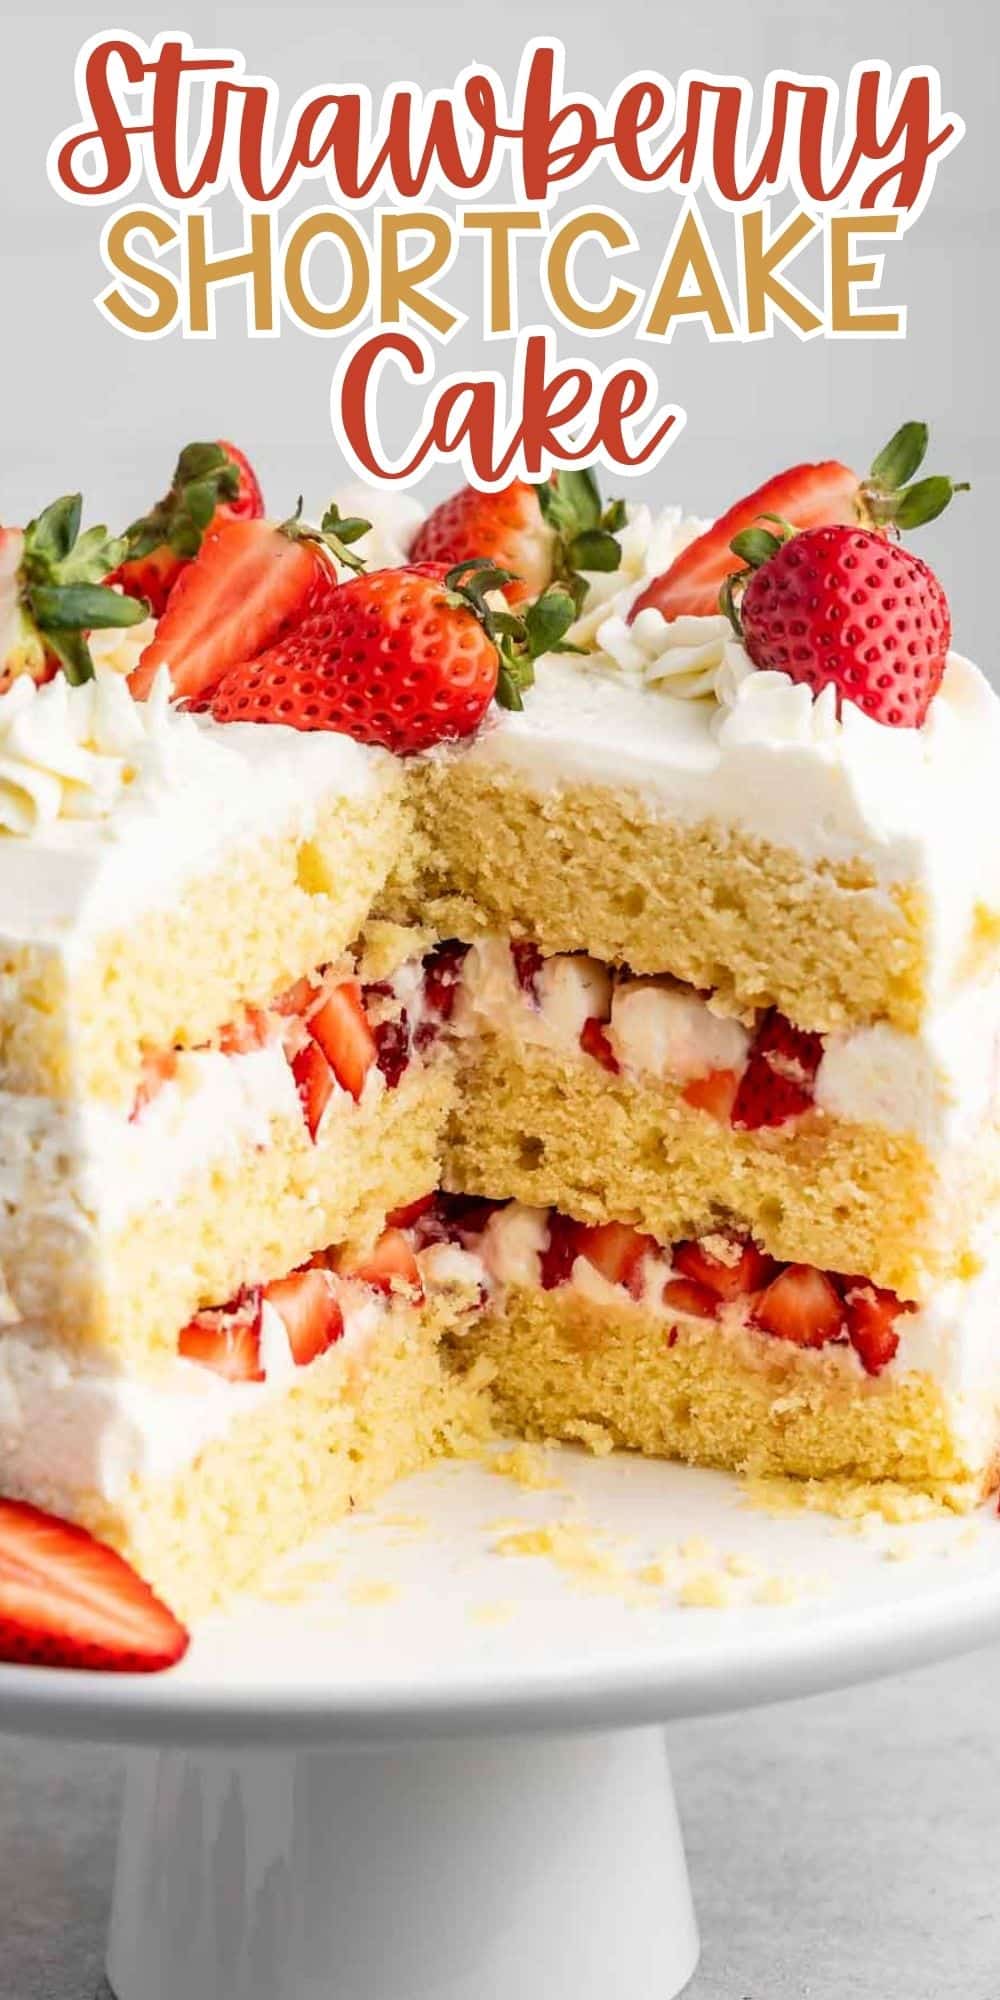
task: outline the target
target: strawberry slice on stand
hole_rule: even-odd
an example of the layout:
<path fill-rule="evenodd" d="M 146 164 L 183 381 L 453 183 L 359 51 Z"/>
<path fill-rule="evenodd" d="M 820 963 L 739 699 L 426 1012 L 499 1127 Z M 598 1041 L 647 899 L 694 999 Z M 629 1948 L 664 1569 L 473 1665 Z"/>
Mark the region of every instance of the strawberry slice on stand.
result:
<path fill-rule="evenodd" d="M 185 1629 L 123 1557 L 83 1529 L 28 1503 L 0 1498 L 0 1660 L 17 1664 L 120 1673 L 153 1673 L 175 1665 L 186 1653 L 190 1639 Z"/>
<path fill-rule="evenodd" d="M 181 570 L 154 636 L 128 681 L 135 698 L 145 699 L 161 667 L 168 668 L 174 695 L 194 702 L 211 692 L 233 664 L 253 659 L 330 601 L 337 585 L 336 562 L 357 570 L 363 566 L 348 545 L 367 531 L 369 524 L 359 519 L 343 520 L 332 506 L 318 529 L 301 521 L 298 514 L 279 525 L 260 518 L 224 521 L 205 532 L 198 556 Z M 285 717 L 272 712 L 267 719 L 284 721 Z"/>
<path fill-rule="evenodd" d="M 512 612 L 501 594 L 512 577 L 482 557 L 447 570 L 432 562 L 355 576 L 332 593 L 322 609 L 256 658 L 244 655 L 221 680 L 210 703 L 216 721 L 276 721 L 301 730 L 333 730 L 404 755 L 473 734 L 493 699 L 510 710 L 523 707 L 523 692 L 533 682 L 535 658 L 561 648 L 576 611 L 571 596 L 563 589 L 548 591 L 520 616 Z M 173 615 L 174 598 L 163 624 Z"/>
<path fill-rule="evenodd" d="M 425 519 L 410 549 L 411 563 L 440 562 L 448 568 L 480 556 L 513 573 L 503 592 L 510 607 L 520 607 L 556 584 L 567 591 L 579 611 L 587 587 L 582 571 L 615 571 L 621 564 L 621 551 L 615 536 L 627 518 L 623 501 L 603 505 L 595 473 L 590 469 L 560 472 L 553 480 L 534 486 L 519 480 L 492 494 L 467 486 L 445 500 Z"/>
<path fill-rule="evenodd" d="M 81 532 L 82 500 L 78 494 L 64 496 L 50 504 L 26 528 L 0 527 L 0 692 L 21 674 L 43 683 L 61 669 L 72 684 L 92 679 L 95 672 L 87 641 L 90 630 L 127 628 L 141 622 L 147 615 L 145 603 L 106 585 L 105 580 L 124 554 L 124 543 L 99 526 Z"/>
<path fill-rule="evenodd" d="M 943 477 L 911 483 L 925 455 L 928 438 L 926 425 L 912 422 L 903 425 L 877 457 L 864 480 L 839 461 L 797 465 L 777 475 L 731 506 L 707 531 L 686 547 L 662 576 L 654 580 L 630 607 L 630 623 L 645 609 L 656 608 L 668 622 L 682 616 L 715 614 L 725 580 L 744 566 L 744 555 L 732 546 L 735 538 L 775 517 L 799 532 L 836 526 L 884 529 L 911 528 L 935 517 L 958 487 Z"/>
<path fill-rule="evenodd" d="M 206 532 L 228 520 L 261 518 L 266 512 L 259 482 L 247 458 L 233 444 L 222 440 L 215 442 L 191 442 L 180 451 L 169 490 L 146 515 L 140 517 L 125 530 L 126 557 L 106 580 L 132 595 L 145 598 L 153 615 L 159 617 L 182 570 L 198 555 Z"/>

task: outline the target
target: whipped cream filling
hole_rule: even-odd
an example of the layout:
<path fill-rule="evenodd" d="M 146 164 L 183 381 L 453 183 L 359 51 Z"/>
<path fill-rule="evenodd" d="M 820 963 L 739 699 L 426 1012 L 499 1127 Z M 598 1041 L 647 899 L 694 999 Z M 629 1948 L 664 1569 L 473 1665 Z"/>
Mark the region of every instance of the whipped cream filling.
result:
<path fill-rule="evenodd" d="M 986 1452 L 994 1445 L 1000 1402 L 1000 1343 L 997 1338 L 997 1304 L 1000 1293 L 1000 1246 L 993 1232 L 980 1245 L 981 1267 L 975 1276 L 943 1283 L 929 1302 L 899 1317 L 900 1347 L 876 1380 L 893 1381 L 910 1374 L 926 1375 L 939 1384 L 952 1404 L 953 1419 L 972 1450 Z M 566 1285 L 594 1305 L 636 1306 L 667 1319 L 687 1319 L 707 1337 L 771 1342 L 775 1336 L 747 1327 L 741 1307 L 725 1307 L 716 1322 L 681 1314 L 663 1302 L 663 1285 L 671 1270 L 669 1250 L 642 1259 L 637 1296 L 610 1281 L 581 1255 L 574 1260 Z M 548 1210 L 511 1203 L 491 1215 L 477 1246 L 501 1309 L 505 1288 L 537 1289 L 541 1282 L 541 1258 L 549 1236 Z M 833 1356 L 857 1384 L 869 1380 L 856 1353 L 849 1346 L 829 1345 L 818 1350 L 799 1350 L 806 1366 L 821 1366 Z"/>
<path fill-rule="evenodd" d="M 716 1070 L 743 1070 L 752 1038 L 747 1023 L 726 1013 L 715 1000 L 666 977 L 612 981 L 608 968 L 585 954 L 555 954 L 544 959 L 528 991 L 519 981 L 507 939 L 490 937 L 478 940 L 467 953 L 451 1028 L 462 1039 L 487 1031 L 586 1062 L 593 1059 L 581 1046 L 580 1037 L 588 1018 L 603 1022 L 608 1043 L 625 1077 L 681 1084 Z M 1000 982 L 968 987 L 929 1015 L 919 1034 L 911 1036 L 883 1024 L 826 1036 L 814 1087 L 815 1106 L 832 1117 L 912 1134 L 936 1157 L 973 1142 L 984 1127 L 1000 1119 Z"/>

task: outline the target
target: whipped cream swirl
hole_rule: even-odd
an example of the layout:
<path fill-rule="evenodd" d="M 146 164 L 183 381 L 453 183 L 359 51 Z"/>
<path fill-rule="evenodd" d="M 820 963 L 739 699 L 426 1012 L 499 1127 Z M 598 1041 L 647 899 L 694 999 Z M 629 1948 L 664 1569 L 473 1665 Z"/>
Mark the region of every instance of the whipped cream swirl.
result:
<path fill-rule="evenodd" d="M 60 820 L 98 820 L 110 818 L 124 802 L 150 808 L 164 792 L 186 784 L 209 763 L 230 769 L 230 752 L 203 732 L 195 718 L 171 707 L 169 677 L 165 669 L 159 674 L 147 701 L 137 704 L 119 673 L 100 667 L 94 679 L 75 687 L 60 673 L 43 686 L 21 675 L 0 698 L 0 833 L 30 838 Z"/>

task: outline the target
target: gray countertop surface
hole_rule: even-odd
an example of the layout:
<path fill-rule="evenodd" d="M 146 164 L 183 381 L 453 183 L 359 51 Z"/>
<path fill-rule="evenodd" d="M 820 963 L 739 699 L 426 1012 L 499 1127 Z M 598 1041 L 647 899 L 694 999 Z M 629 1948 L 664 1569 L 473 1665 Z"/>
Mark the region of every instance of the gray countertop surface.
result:
<path fill-rule="evenodd" d="M 1000 1650 L 993 1649 L 947 1665 L 843 1694 L 670 1728 L 670 1745 L 703 1941 L 701 1966 L 688 1991 L 691 2000 L 997 2000 L 1000 1995 Z M 110 2000 L 100 1973 L 115 1840 L 120 1764 L 114 1752 L 0 1739 L 0 2000 Z M 175 2000 L 212 2000 L 212 1995 L 177 1995 Z"/>

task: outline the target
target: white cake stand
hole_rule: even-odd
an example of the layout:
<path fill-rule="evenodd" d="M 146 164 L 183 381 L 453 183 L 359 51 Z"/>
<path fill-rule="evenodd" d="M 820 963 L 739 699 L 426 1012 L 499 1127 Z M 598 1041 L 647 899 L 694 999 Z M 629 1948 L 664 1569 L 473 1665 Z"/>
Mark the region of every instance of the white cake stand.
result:
<path fill-rule="evenodd" d="M 779 1519 L 750 1506 L 735 1480 L 647 1462 L 555 1454 L 562 1491 L 526 1491 L 475 1466 L 445 1466 L 396 1490 L 379 1515 L 359 1517 L 323 1538 L 282 1591 L 204 1625 L 180 1670 L 146 1680 L 0 1669 L 0 1729 L 131 1745 L 107 1967 L 117 2000 L 599 2000 L 673 2000 L 695 1970 L 697 1938 L 660 1724 L 669 1719 L 807 1694 L 940 1658 L 1000 1633 L 1000 1523 L 993 1514 L 858 1531 L 810 1513 Z M 540 1524 L 570 1520 L 566 1568 L 544 1555 L 499 1553 L 496 1543 Z M 732 1594 L 726 1609 L 679 1603 L 677 1578 L 690 1596 Z M 606 1563 L 592 1560 L 590 1529 L 607 1530 Z"/>

